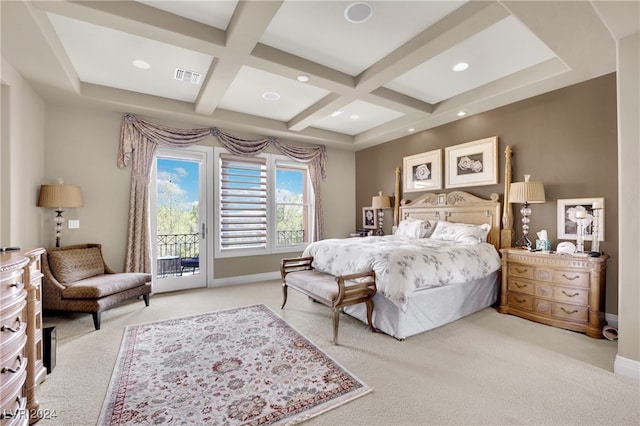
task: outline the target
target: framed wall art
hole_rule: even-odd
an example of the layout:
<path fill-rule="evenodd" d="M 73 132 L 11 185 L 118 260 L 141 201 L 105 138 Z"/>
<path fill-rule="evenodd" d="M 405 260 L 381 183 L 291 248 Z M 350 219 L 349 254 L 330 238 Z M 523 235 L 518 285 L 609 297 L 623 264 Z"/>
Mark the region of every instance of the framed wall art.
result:
<path fill-rule="evenodd" d="M 445 188 L 452 188 L 498 184 L 498 149 L 497 137 L 491 137 L 474 141 L 445 148 Z"/>
<path fill-rule="evenodd" d="M 363 220 L 362 224 L 364 229 L 378 229 L 378 222 L 376 213 L 374 207 L 363 207 Z"/>
<path fill-rule="evenodd" d="M 595 216 L 593 206 L 595 202 L 600 208 L 598 214 L 598 241 L 604 241 L 604 233 L 605 229 L 604 224 L 604 198 L 599 198 L 561 199 L 557 200 L 557 234 L 558 239 L 566 239 L 573 240 L 577 239 L 577 225 L 576 212 L 581 210 L 585 212 L 584 241 L 592 241 L 593 227 Z"/>
<path fill-rule="evenodd" d="M 404 173 L 403 184 L 403 192 L 429 191 L 442 189 L 442 173 L 441 169 L 442 157 L 442 151 L 439 149 L 423 153 L 405 157 L 403 159 L 403 167 Z"/>

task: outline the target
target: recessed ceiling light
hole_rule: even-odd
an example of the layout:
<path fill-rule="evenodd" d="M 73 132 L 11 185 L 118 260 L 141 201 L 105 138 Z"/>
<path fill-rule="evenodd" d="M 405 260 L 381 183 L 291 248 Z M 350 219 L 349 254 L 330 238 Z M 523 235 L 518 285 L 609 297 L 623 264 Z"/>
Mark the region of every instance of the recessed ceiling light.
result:
<path fill-rule="evenodd" d="M 150 64 L 145 61 L 141 59 L 138 59 L 133 61 L 133 65 L 137 68 L 141 69 L 145 69 L 145 70 L 150 68 Z"/>
<path fill-rule="evenodd" d="M 357 114 L 352 114 L 350 117 L 350 119 L 355 120 L 359 119 L 361 117 Z"/>
<path fill-rule="evenodd" d="M 301 82 L 308 82 L 310 79 L 311 78 L 307 75 L 302 74 L 297 76 L 297 80 Z"/>
<path fill-rule="evenodd" d="M 266 92 L 262 94 L 262 98 L 269 101 L 276 101 L 280 99 L 280 94 L 279 94 L 275 92 Z"/>
<path fill-rule="evenodd" d="M 415 130 L 415 128 L 409 128 L 408 131 L 410 132 L 414 132 Z"/>
<path fill-rule="evenodd" d="M 372 6 L 366 2 L 355 2 L 349 5 L 348 5 L 344 12 L 345 19 L 349 22 L 354 23 L 362 23 L 366 21 L 371 17 L 373 10 Z"/>
<path fill-rule="evenodd" d="M 459 64 L 454 65 L 452 69 L 457 72 L 466 70 L 469 66 L 469 64 L 464 62 L 457 63 Z"/>
<path fill-rule="evenodd" d="M 457 114 L 457 116 L 461 117 L 466 115 L 467 113 L 464 111 L 459 111 Z"/>
<path fill-rule="evenodd" d="M 330 114 L 330 118 L 331 117 L 333 118 L 338 116 L 343 113 L 343 110 L 338 110 L 334 111 L 334 112 Z"/>

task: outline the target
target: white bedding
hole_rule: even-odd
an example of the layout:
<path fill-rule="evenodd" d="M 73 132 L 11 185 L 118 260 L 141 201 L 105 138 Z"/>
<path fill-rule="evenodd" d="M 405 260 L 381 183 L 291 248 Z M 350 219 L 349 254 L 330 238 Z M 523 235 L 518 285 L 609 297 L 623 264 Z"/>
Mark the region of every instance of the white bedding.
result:
<path fill-rule="evenodd" d="M 466 243 L 435 240 L 428 238 L 413 239 L 396 236 L 373 237 L 323 240 L 311 244 L 304 250 L 304 256 L 314 256 L 313 267 L 318 270 L 333 275 L 338 275 L 362 272 L 372 270 L 376 273 L 377 291 L 396 304 L 402 311 L 406 311 L 407 303 L 411 293 L 417 289 L 459 284 L 486 277 L 500 268 L 500 258 L 493 245 L 486 243 Z"/>

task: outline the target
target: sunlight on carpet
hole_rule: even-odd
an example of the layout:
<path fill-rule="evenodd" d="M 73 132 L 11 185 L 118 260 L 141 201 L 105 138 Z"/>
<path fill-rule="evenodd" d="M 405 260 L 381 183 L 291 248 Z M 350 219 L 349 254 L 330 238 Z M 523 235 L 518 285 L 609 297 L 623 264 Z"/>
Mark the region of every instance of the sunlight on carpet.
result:
<path fill-rule="evenodd" d="M 98 423 L 102 425 L 139 424 L 226 424 L 231 425 L 252 424 L 269 425 L 294 424 L 336 407 L 370 392 L 371 388 L 354 376 L 264 305 L 254 305 L 227 310 L 146 324 L 127 326 Z"/>

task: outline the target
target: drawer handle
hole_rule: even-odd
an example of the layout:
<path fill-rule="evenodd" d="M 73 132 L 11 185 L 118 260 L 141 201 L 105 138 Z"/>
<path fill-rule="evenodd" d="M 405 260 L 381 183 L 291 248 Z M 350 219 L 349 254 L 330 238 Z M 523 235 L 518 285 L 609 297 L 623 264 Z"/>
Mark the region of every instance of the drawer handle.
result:
<path fill-rule="evenodd" d="M 20 331 L 22 327 L 22 323 L 21 322 L 20 317 L 17 317 L 14 323 L 17 323 L 17 327 L 15 328 L 13 328 L 7 325 L 3 325 L 0 329 L 1 332 L 8 331 L 14 333 L 18 332 Z"/>
<path fill-rule="evenodd" d="M 19 407 L 21 406 L 21 397 L 19 396 L 15 398 L 15 403 L 13 404 L 17 405 L 17 409 L 15 410 L 5 410 L 1 413 L 0 414 L 0 420 L 9 419 L 11 419 L 15 417 L 19 411 Z"/>
<path fill-rule="evenodd" d="M 19 285 L 19 283 L 17 282 L 10 284 L 9 287 L 13 287 L 17 288 Z"/>
<path fill-rule="evenodd" d="M 580 278 L 580 276 L 578 275 L 571 277 L 568 276 L 564 274 L 562 274 L 563 277 L 570 281 L 572 281 Z"/>
<path fill-rule="evenodd" d="M 526 301 L 526 299 L 520 299 L 516 297 L 514 297 L 514 300 L 518 303 L 525 303 Z"/>
<path fill-rule="evenodd" d="M 19 354 L 16 359 L 18 362 L 18 367 L 15 369 L 8 367 L 3 367 L 1 371 L 0 369 L 0 374 L 4 374 L 8 372 L 11 373 L 15 374 L 15 373 L 19 372 L 23 364 L 23 361 L 21 356 Z"/>
<path fill-rule="evenodd" d="M 563 307 L 561 307 L 561 310 L 565 312 L 565 313 L 570 315 L 576 313 L 580 311 L 574 309 L 573 311 L 570 311 L 566 309 Z"/>
<path fill-rule="evenodd" d="M 517 267 L 515 267 L 515 270 L 519 273 L 521 274 L 528 271 L 528 268 L 522 269 L 521 269 Z"/>
<path fill-rule="evenodd" d="M 520 289 L 526 288 L 529 285 L 525 284 L 521 284 L 517 282 L 515 282 L 514 285 Z"/>
<path fill-rule="evenodd" d="M 574 297 L 579 295 L 579 293 L 568 294 L 567 292 L 563 290 L 562 293 L 567 296 L 570 297 Z"/>

